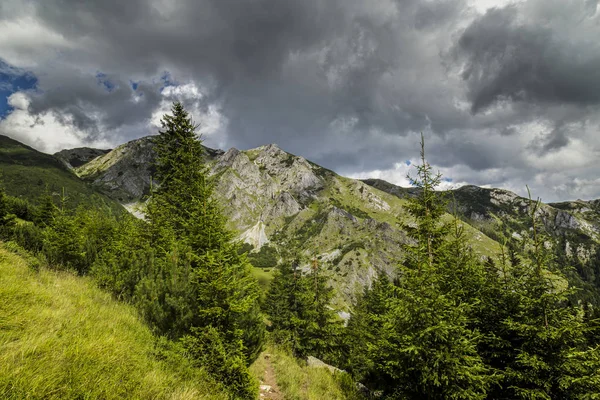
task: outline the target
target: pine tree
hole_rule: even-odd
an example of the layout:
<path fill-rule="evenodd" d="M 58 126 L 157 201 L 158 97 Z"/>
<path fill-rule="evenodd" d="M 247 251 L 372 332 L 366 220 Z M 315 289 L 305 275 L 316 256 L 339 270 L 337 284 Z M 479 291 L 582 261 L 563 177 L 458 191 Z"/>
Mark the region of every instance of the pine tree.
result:
<path fill-rule="evenodd" d="M 225 219 L 213 194 L 213 185 L 208 178 L 208 172 L 204 161 L 205 151 L 195 132 L 197 127 L 180 103 L 175 103 L 172 108 L 172 115 L 165 115 L 161 121 L 162 128 L 155 140 L 157 156 L 155 177 L 158 182 L 158 186 L 153 193 L 147 209 L 146 216 L 151 225 L 153 243 L 158 246 L 167 245 L 160 240 L 172 236 L 167 231 L 172 230 L 175 238 L 180 241 L 184 241 L 192 247 L 195 253 L 200 255 L 207 251 L 218 248 L 232 239 L 232 233 L 225 228 Z"/>
<path fill-rule="evenodd" d="M 53 220 L 57 213 L 58 209 L 55 204 L 51 193 L 47 185 L 44 192 L 40 197 L 38 211 L 36 218 L 36 223 L 41 226 L 47 226 L 52 224 Z"/>
<path fill-rule="evenodd" d="M 568 298 L 574 289 L 568 288 L 566 278 L 555 263 L 551 254 L 545 247 L 545 241 L 537 221 L 540 202 L 530 200 L 531 238 L 525 238 L 526 257 L 520 258 L 513 254 L 510 269 L 502 263 L 503 271 L 488 270 L 488 280 L 481 298 L 477 318 L 477 326 L 484 338 L 479 344 L 479 352 L 498 377 L 500 381 L 490 389 L 489 398 L 540 399 L 587 398 L 600 392 L 598 376 L 598 349 L 589 346 L 586 334 L 589 328 L 584 322 L 582 310 L 569 305 Z"/>
<path fill-rule="evenodd" d="M 13 224 L 15 216 L 11 214 L 10 209 L 8 197 L 6 194 L 4 186 L 0 176 L 0 227 L 6 226 L 10 226 Z"/>
<path fill-rule="evenodd" d="M 245 256 L 239 252 L 239 243 L 232 241 L 233 235 L 225 226 L 226 221 L 213 194 L 213 186 L 203 160 L 204 150 L 195 132 L 196 125 L 180 103 L 174 103 L 171 115 L 165 115 L 162 120 L 162 130 L 155 140 L 157 156 L 155 177 L 159 184 L 153 192 L 147 208 L 148 236 L 156 254 L 153 264 L 136 288 L 135 298 L 149 320 L 163 332 L 175 338 L 182 338 L 192 356 L 202 354 L 207 337 L 224 348 L 219 354 L 228 356 L 224 364 L 240 366 L 247 375 L 246 366 L 256 358 L 263 346 L 264 326 L 259 309 L 259 287 L 251 272 L 251 267 Z M 207 363 L 206 368 L 216 375 L 225 374 L 227 370 L 216 364 L 219 360 L 202 357 Z M 236 386 L 235 392 L 243 390 Z"/>
<path fill-rule="evenodd" d="M 389 311 L 390 300 L 394 291 L 393 285 L 386 274 L 380 273 L 370 287 L 366 288 L 353 309 L 345 331 L 345 346 L 347 354 L 346 362 L 342 364 L 343 368 L 349 371 L 357 381 L 363 382 L 367 387 L 380 388 L 386 385 L 386 378 L 376 373 L 375 362 L 369 351 L 376 341 L 383 328 L 383 318 Z"/>

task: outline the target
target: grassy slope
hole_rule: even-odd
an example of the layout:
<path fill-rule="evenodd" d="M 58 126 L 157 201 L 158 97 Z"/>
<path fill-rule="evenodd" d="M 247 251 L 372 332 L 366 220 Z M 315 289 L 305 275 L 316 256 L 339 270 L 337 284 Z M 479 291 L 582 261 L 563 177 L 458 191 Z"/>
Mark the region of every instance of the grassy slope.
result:
<path fill-rule="evenodd" d="M 267 368 L 266 362 L 270 362 L 275 373 L 276 382 L 286 400 L 352 400 L 361 398 L 352 382 L 347 374 L 333 373 L 326 368 L 316 367 L 308 367 L 305 363 L 294 358 L 282 350 L 270 345 L 251 367 L 251 372 L 264 383 L 264 375 Z M 265 359 L 264 355 L 268 355 L 269 361 Z"/>
<path fill-rule="evenodd" d="M 118 203 L 99 193 L 75 175 L 53 156 L 39 152 L 8 137 L 0 135 L 0 168 L 3 184 L 8 194 L 29 200 L 36 201 L 48 186 L 51 192 L 61 194 L 63 187 L 68 197 L 69 206 L 83 205 L 96 207 L 106 205 L 115 211 L 122 211 L 123 209 Z"/>
<path fill-rule="evenodd" d="M 6 250 L 5 246 L 0 244 L 0 399 L 40 398 L 49 399 L 121 399 L 171 399 L 226 398 L 218 395 L 219 386 L 211 382 L 202 371 L 193 368 L 167 344 L 156 339 L 130 306 L 116 302 L 97 288 L 87 279 L 45 270 L 38 272 L 31 270 L 24 259 Z"/>

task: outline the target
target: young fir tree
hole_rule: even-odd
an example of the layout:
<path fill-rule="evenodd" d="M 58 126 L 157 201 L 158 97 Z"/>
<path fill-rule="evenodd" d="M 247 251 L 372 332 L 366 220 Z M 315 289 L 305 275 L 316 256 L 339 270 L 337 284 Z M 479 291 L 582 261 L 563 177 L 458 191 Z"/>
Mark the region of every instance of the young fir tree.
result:
<path fill-rule="evenodd" d="M 372 384 L 390 398 L 415 399 L 421 398 L 438 399 L 483 399 L 491 378 L 476 350 L 478 335 L 469 328 L 469 315 L 472 305 L 466 295 L 473 297 L 468 274 L 479 266 L 469 258 L 469 252 L 463 248 L 464 241 L 459 228 L 453 237 L 448 236 L 451 227 L 442 220 L 446 207 L 434 189 L 440 184 L 441 176 L 433 174 L 432 169 L 425 159 L 424 144 L 422 139 L 421 159 L 423 163 L 417 167 L 417 176 L 412 183 L 420 189 L 419 197 L 410 200 L 407 208 L 415 223 L 406 227 L 411 243 L 404 247 L 407 255 L 405 264 L 400 266 L 399 276 L 395 284 L 383 292 L 388 296 L 381 314 L 367 315 L 367 321 L 377 327 L 377 331 L 361 337 L 366 340 L 362 357 L 371 370 L 360 372 L 364 376 L 376 377 Z M 356 308 L 360 310 L 366 306 L 360 303 Z M 357 322 L 350 320 L 351 327 Z"/>
<path fill-rule="evenodd" d="M 197 127 L 181 103 L 174 103 L 171 115 L 165 115 L 161 121 L 162 128 L 155 140 L 157 157 L 155 165 L 155 177 L 158 183 L 148 204 L 146 216 L 151 226 L 153 243 L 158 246 L 165 245 L 161 240 L 170 241 L 173 235 L 177 240 L 188 244 L 196 254 L 200 255 L 212 249 L 218 249 L 225 243 L 230 242 L 233 237 L 231 232 L 225 228 L 226 221 L 213 194 L 213 184 L 208 178 L 208 172 L 204 161 L 205 151 L 195 131 Z"/>
<path fill-rule="evenodd" d="M 376 373 L 375 362 L 369 352 L 383 328 L 383 318 L 389 311 L 389 302 L 393 295 L 394 287 L 387 275 L 381 273 L 370 287 L 366 288 L 353 309 L 345 331 L 344 344 L 347 356 L 345 363 L 341 364 L 343 368 L 349 371 L 357 381 L 363 382 L 367 387 L 376 388 L 385 387 L 386 379 Z"/>
<path fill-rule="evenodd" d="M 58 208 L 57 208 L 49 188 L 46 184 L 44 193 L 40 196 L 38 210 L 35 220 L 36 223 L 41 226 L 48 226 L 52 224 L 54 218 L 58 212 Z"/>
<path fill-rule="evenodd" d="M 216 343 L 215 334 L 228 359 L 229 373 L 240 375 L 236 382 L 245 382 L 248 373 L 245 366 L 255 359 L 262 347 L 264 327 L 259 310 L 259 287 L 251 272 L 251 267 L 244 255 L 239 253 L 239 244 L 232 241 L 233 235 L 225 226 L 225 219 L 213 195 L 213 187 L 207 176 L 207 169 L 204 163 L 204 151 L 191 118 L 180 103 L 174 103 L 171 115 L 165 115 L 162 120 L 162 129 L 156 140 L 157 161 L 155 177 L 159 184 L 148 203 L 146 215 L 149 222 L 149 238 L 158 258 L 136 289 L 136 298 L 148 318 L 166 333 L 174 337 L 184 336 L 190 354 L 204 354 L 207 350 L 206 343 Z M 205 368 L 217 375 L 225 373 L 219 360 L 201 358 L 209 363 Z M 254 387 L 243 384 L 251 393 Z"/>
<path fill-rule="evenodd" d="M 11 213 L 8 196 L 6 194 L 4 186 L 0 174 L 0 227 L 9 226 L 13 224 L 15 216 Z"/>

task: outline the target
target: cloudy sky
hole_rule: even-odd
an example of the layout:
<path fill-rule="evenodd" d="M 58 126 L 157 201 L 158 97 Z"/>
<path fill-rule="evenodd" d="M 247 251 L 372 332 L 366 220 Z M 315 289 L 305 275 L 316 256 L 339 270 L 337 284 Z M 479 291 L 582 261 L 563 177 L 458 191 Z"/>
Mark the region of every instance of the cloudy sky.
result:
<path fill-rule="evenodd" d="M 273 142 L 290 151 L 350 177 L 377 177 L 406 186 L 405 174 L 418 156 L 419 131 L 425 134 L 429 161 L 444 173 L 449 187 L 466 183 L 505 188 L 524 195 L 526 183 L 545 201 L 600 198 L 600 9 L 597 0 L 89 0 L 1 0 L 0 5 L 0 132 L 47 152 L 78 146 L 112 147 L 129 140 L 157 132 L 157 124 L 173 100 L 179 99 L 191 110 L 208 147 L 245 149 Z"/>

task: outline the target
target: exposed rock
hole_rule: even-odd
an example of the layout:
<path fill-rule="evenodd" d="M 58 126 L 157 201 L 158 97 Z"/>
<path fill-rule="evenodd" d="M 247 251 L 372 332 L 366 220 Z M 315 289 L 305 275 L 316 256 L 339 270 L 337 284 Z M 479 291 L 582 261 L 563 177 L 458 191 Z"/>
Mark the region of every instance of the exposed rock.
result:
<path fill-rule="evenodd" d="M 309 367 L 320 368 L 325 368 L 329 369 L 332 373 L 345 373 L 347 372 L 331 365 L 327 364 L 319 359 L 312 356 L 308 356 L 307 359 L 307 364 Z"/>
<path fill-rule="evenodd" d="M 302 259 L 300 269 L 307 272 L 311 271 L 311 260 L 319 257 L 319 262 L 335 290 L 337 311 L 348 311 L 344 307 L 351 304 L 365 287 L 369 287 L 380 272 L 393 277 L 404 256 L 402 243 L 412 242 L 403 231 L 403 226 L 414 226 L 414 219 L 405 216 L 405 199 L 419 194 L 419 189 L 398 187 L 381 180 L 358 181 L 342 177 L 286 152 L 274 144 L 244 151 L 233 148 L 226 151 L 206 149 L 209 174 L 216 178 L 215 195 L 222 205 L 230 227 L 240 234 L 239 238 L 259 250 L 266 242 L 282 255 L 293 246 L 294 254 Z M 85 179 L 125 205 L 135 215 L 142 216 L 143 202 L 150 189 L 152 172 L 150 166 L 154 160 L 153 139 L 149 137 L 128 143 L 78 168 L 77 172 Z M 465 186 L 453 191 L 461 216 L 473 226 L 465 225 L 467 235 L 480 257 L 498 255 L 499 245 L 483 233 L 487 227 L 490 235 L 501 227 L 495 225 L 498 217 L 510 223 L 510 228 L 527 235 L 529 201 L 505 190 Z M 557 208 L 544 204 L 538 211 L 548 232 L 558 237 L 566 233 L 578 238 L 581 233 L 597 240 L 600 203 L 574 202 Z M 571 254 L 585 254 L 580 246 L 569 237 Z"/>
<path fill-rule="evenodd" d="M 490 191 L 490 203 L 497 205 L 509 204 L 513 202 L 518 196 L 514 193 L 509 191 L 498 189 L 494 189 Z"/>
<path fill-rule="evenodd" d="M 243 233 L 240 238 L 246 243 L 253 245 L 255 249 L 259 250 L 262 246 L 269 242 L 269 241 L 265 233 L 265 226 L 262 221 L 258 221 L 257 224 L 252 227 Z"/>
<path fill-rule="evenodd" d="M 287 192 L 281 192 L 277 197 L 274 202 L 267 205 L 267 206 L 261 215 L 261 220 L 267 221 L 272 220 L 283 217 L 287 217 L 292 216 L 298 213 L 301 209 L 300 204 L 296 201 L 292 195 Z"/>
<path fill-rule="evenodd" d="M 108 195 L 124 203 L 131 203 L 140 200 L 144 195 L 148 194 L 151 186 L 151 175 L 150 166 L 155 162 L 155 154 L 153 150 L 153 137 L 147 137 L 124 144 L 109 152 L 76 169 L 76 173 L 82 178 L 91 182 L 97 187 Z"/>
<path fill-rule="evenodd" d="M 91 161 L 96 158 L 106 154 L 110 152 L 111 150 L 89 148 L 87 147 L 81 147 L 83 148 L 66 149 L 61 151 L 54 154 L 54 156 L 63 162 L 69 169 L 73 169 L 81 166 Z"/>

